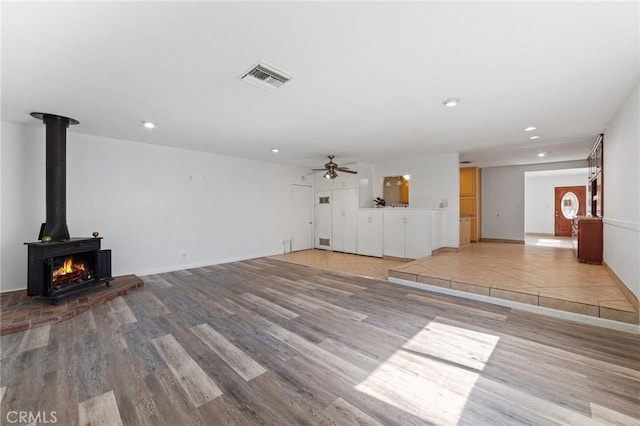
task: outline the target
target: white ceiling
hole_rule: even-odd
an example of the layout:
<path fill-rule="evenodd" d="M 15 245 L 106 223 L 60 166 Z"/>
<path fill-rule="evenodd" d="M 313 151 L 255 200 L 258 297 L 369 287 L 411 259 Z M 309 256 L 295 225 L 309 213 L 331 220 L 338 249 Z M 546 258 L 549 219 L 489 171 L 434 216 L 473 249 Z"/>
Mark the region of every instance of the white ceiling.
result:
<path fill-rule="evenodd" d="M 81 124 L 70 131 L 306 166 L 324 165 L 326 154 L 335 154 L 337 162 L 361 161 L 370 163 L 437 152 L 460 151 L 462 159 L 481 166 L 551 162 L 586 158 L 598 133 L 602 132 L 640 76 L 639 2 L 606 2 L 579 3 L 345 2 L 125 2 L 2 2 L 2 120 L 42 126 L 28 114 L 36 110 L 77 118 Z M 239 75 L 260 58 L 295 76 L 279 89 L 260 89 L 239 79 Z M 522 128 L 534 125 L 541 139 L 531 142 Z M 462 100 L 456 108 L 443 107 L 442 99 L 459 96 Z M 140 125 L 141 120 L 155 121 L 159 127 L 149 131 Z M 548 153 L 542 161 L 536 155 L 540 150 Z M 278 155 L 270 153 L 272 146 L 282 149 Z"/>

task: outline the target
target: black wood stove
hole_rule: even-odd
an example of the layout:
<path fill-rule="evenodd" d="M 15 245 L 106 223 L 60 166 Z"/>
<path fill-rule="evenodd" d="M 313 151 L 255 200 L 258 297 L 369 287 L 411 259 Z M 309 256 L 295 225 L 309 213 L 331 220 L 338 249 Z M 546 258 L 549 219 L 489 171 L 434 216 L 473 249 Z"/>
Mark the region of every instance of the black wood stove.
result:
<path fill-rule="evenodd" d="M 27 294 L 52 301 L 54 303 L 65 297 L 85 290 L 89 287 L 101 284 L 109 285 L 111 279 L 111 250 L 101 250 L 101 238 L 95 232 L 93 238 L 70 238 L 66 220 L 66 130 L 69 125 L 80 124 L 77 120 L 52 114 L 40 113 L 31 113 L 33 117 L 43 120 L 46 127 L 46 221 L 41 227 L 38 242 L 25 243 L 28 247 L 28 273 Z"/>

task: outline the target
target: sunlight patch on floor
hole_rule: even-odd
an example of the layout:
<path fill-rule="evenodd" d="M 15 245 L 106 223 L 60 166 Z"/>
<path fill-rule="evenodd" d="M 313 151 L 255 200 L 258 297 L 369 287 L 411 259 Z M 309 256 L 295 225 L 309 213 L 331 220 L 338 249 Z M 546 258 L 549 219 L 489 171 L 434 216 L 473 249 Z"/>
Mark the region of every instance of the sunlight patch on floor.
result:
<path fill-rule="evenodd" d="M 500 337 L 453 325 L 441 322 L 436 318 L 413 337 L 366 378 L 356 386 L 357 390 L 427 421 L 439 424 L 456 424 L 460 419 L 468 399 L 480 374 L 498 342 Z"/>
<path fill-rule="evenodd" d="M 553 236 L 543 237 L 527 235 L 525 237 L 525 245 L 532 245 L 540 247 L 565 248 L 573 249 L 573 243 L 571 237 L 561 237 Z"/>
<path fill-rule="evenodd" d="M 549 247 L 568 248 L 572 248 L 571 244 L 566 241 L 562 240 L 548 239 L 538 239 L 538 240 L 535 245 L 538 246 Z"/>
<path fill-rule="evenodd" d="M 481 371 L 490 357 L 500 337 L 471 330 L 460 327 L 433 321 L 409 340 L 403 347 L 409 350 Z"/>

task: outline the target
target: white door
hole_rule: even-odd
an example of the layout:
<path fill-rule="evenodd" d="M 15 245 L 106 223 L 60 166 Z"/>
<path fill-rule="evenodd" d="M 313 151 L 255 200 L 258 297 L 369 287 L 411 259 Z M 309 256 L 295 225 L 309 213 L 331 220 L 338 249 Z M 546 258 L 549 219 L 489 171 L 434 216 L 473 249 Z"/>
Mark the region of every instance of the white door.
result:
<path fill-rule="evenodd" d="M 344 191 L 340 190 L 332 191 L 332 200 L 333 204 L 332 209 L 332 250 L 337 251 L 344 252 L 345 216 L 344 204 L 345 202 Z"/>
<path fill-rule="evenodd" d="M 336 190 L 332 191 L 333 198 L 332 217 L 332 250 L 348 253 L 356 253 L 357 239 L 357 192 L 355 188 Z"/>
<path fill-rule="evenodd" d="M 315 207 L 315 240 L 314 245 L 316 248 L 332 250 L 332 195 L 331 191 L 318 191 L 316 194 L 314 203 Z"/>
<path fill-rule="evenodd" d="M 356 253 L 357 249 L 357 215 L 358 207 L 357 190 L 354 188 L 342 190 L 344 194 L 344 230 L 343 251 L 349 253 Z"/>
<path fill-rule="evenodd" d="M 291 190 L 292 218 L 292 236 L 291 251 L 297 251 L 311 249 L 313 248 L 313 189 L 311 186 L 294 184 Z"/>

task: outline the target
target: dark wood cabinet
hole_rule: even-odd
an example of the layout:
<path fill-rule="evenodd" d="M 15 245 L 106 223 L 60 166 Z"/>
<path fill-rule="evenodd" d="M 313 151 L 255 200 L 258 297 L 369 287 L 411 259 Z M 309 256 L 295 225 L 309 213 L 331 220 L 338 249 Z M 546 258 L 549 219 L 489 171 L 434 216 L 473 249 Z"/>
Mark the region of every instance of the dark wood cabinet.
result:
<path fill-rule="evenodd" d="M 603 224 L 601 218 L 591 217 L 575 217 L 573 220 L 573 244 L 578 260 L 583 263 L 602 264 L 603 256 Z"/>
<path fill-rule="evenodd" d="M 603 135 L 600 133 L 588 158 L 589 169 L 588 186 L 589 195 L 587 200 L 590 207 L 590 215 L 586 216 L 577 216 L 573 219 L 572 226 L 572 234 L 574 250 L 579 261 L 585 263 L 602 264 L 603 258 L 603 224 L 602 220 L 603 212 L 603 194 L 604 190 L 603 183 L 604 176 L 603 169 Z"/>

